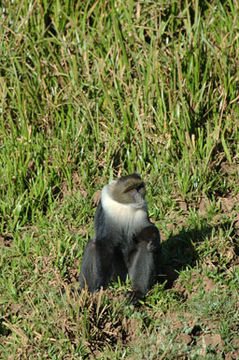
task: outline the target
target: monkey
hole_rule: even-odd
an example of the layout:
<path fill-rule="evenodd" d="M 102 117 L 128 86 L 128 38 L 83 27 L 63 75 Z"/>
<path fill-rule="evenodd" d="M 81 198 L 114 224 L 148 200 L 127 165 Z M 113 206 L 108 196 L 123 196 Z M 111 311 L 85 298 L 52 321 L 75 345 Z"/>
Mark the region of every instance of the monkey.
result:
<path fill-rule="evenodd" d="M 133 293 L 131 297 L 133 303 L 135 303 L 145 295 L 152 285 L 158 269 L 158 262 L 160 251 L 160 235 L 158 229 L 149 219 L 147 204 L 145 198 L 146 192 L 145 185 L 138 172 L 133 174 L 124 176 L 114 181 L 103 187 L 100 200 L 97 208 L 94 220 L 94 238 L 89 240 L 84 251 L 79 280 L 80 284 L 80 291 L 86 286 L 90 292 L 98 291 L 102 286 L 105 290 L 111 281 L 116 281 L 119 277 L 121 281 L 125 281 L 128 275 L 131 280 Z"/>

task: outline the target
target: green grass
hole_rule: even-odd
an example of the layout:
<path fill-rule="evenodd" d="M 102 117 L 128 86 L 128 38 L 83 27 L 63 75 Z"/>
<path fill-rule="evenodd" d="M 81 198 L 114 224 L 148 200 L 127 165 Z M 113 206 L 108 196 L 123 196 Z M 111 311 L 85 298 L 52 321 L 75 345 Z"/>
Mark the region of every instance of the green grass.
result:
<path fill-rule="evenodd" d="M 238 312 L 239 269 L 239 204 L 239 69 L 239 7 L 236 1 L 115 1 L 31 1 L 4 1 L 0 10 L 0 226 L 0 359 L 202 359 L 239 359 Z M 154 286 L 138 310 L 126 304 L 124 295 L 131 284 L 114 284 L 108 291 L 91 296 L 77 293 L 77 282 L 83 250 L 88 238 L 93 235 L 94 193 L 110 180 L 138 170 L 147 183 L 150 216 L 160 230 L 162 241 L 162 282 Z"/>

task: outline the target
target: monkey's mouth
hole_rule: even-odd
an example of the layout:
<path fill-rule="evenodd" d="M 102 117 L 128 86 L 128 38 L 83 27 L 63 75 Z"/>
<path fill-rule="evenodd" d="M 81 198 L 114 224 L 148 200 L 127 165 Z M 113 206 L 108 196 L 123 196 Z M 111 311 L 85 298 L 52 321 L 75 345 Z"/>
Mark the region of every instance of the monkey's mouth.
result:
<path fill-rule="evenodd" d="M 133 207 L 137 209 L 146 208 L 146 201 L 141 198 L 141 200 L 137 202 L 131 204 L 132 206 Z"/>
<path fill-rule="evenodd" d="M 144 200 L 141 194 L 137 191 L 135 191 L 133 195 L 133 196 L 135 203 L 139 203 L 139 204 L 144 202 Z"/>

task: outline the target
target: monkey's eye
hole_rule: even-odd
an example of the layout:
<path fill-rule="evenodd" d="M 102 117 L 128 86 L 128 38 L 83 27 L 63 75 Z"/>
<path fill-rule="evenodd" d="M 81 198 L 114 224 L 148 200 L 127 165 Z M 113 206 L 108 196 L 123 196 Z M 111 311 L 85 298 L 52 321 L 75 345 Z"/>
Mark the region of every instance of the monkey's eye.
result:
<path fill-rule="evenodd" d="M 146 187 L 145 186 L 142 182 L 142 184 L 136 185 L 138 186 L 132 185 L 128 187 L 123 191 L 126 193 L 132 193 L 136 191 L 138 192 Z"/>
<path fill-rule="evenodd" d="M 135 187 L 129 186 L 131 187 L 126 188 L 124 192 L 127 193 L 133 193 L 135 191 Z"/>

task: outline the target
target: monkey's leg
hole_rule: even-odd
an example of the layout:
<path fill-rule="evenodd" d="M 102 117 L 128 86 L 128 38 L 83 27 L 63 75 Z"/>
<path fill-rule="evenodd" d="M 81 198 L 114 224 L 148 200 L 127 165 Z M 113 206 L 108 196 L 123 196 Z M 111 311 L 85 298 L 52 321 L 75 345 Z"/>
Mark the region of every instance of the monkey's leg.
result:
<path fill-rule="evenodd" d="M 147 246 L 147 242 L 141 241 L 137 246 L 136 250 L 131 254 L 129 265 L 129 276 L 132 282 L 133 295 L 130 300 L 134 303 L 137 303 L 138 300 L 143 297 L 150 288 L 153 283 L 156 270 L 155 267 L 154 255 L 152 251 L 149 250 Z"/>
<path fill-rule="evenodd" d="M 80 283 L 80 290 L 87 287 L 90 292 L 94 292 L 100 289 L 100 287 L 107 288 L 108 284 L 111 279 L 113 271 L 113 263 L 112 258 L 113 258 L 111 249 L 107 249 L 107 245 L 104 241 L 100 242 L 96 242 L 92 240 L 89 240 L 84 252 L 81 268 L 80 277 L 79 279 Z"/>
<path fill-rule="evenodd" d="M 124 260 L 123 254 L 121 250 L 119 248 L 115 247 L 114 249 L 112 263 L 112 270 L 113 268 L 112 276 L 112 280 L 115 281 L 117 281 L 119 277 L 121 281 L 125 281 L 128 273 L 128 270 Z"/>

